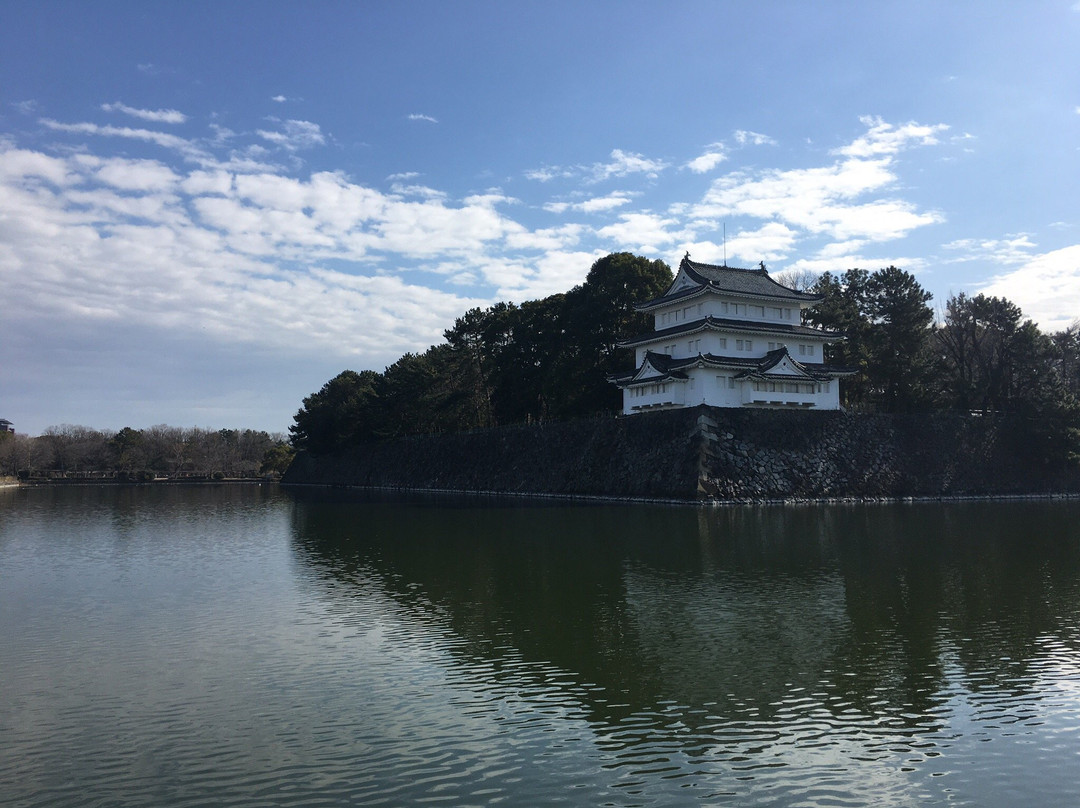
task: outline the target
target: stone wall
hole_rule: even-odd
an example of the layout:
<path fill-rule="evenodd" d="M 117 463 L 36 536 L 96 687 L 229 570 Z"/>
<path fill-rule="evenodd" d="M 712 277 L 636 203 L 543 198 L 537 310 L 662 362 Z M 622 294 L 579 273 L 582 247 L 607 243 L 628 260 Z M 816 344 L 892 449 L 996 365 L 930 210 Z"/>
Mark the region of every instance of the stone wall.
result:
<path fill-rule="evenodd" d="M 737 410 L 702 407 L 613 419 L 513 426 L 467 433 L 406 438 L 361 447 L 332 456 L 314 457 L 301 453 L 286 474 L 283 483 L 450 491 L 653 499 L 740 501 L 853 497 L 878 498 L 1080 493 L 1080 472 L 1044 460 L 1054 454 L 1045 431 L 1035 423 L 1013 419 L 943 415 L 899 416 L 768 410 Z"/>

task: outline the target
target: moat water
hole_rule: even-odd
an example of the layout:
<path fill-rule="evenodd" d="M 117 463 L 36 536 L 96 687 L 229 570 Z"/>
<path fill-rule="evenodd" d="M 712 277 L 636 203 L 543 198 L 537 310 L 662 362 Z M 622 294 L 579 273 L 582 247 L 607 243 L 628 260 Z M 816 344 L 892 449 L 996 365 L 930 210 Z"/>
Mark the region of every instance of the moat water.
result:
<path fill-rule="evenodd" d="M 1080 503 L 1061 501 L 713 509 L 375 497 L 238 485 L 194 487 L 82 487 L 0 491 L 0 806 L 407 806 L 422 805 L 743 806 L 1075 806 L 1080 798 Z"/>

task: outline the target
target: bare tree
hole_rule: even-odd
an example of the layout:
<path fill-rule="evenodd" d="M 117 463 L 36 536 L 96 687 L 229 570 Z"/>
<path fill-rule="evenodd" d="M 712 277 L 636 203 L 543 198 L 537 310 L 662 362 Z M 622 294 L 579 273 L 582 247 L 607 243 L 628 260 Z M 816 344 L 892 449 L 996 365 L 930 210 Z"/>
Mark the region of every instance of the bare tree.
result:
<path fill-rule="evenodd" d="M 821 275 L 822 274 L 806 268 L 799 269 L 791 269 L 782 271 L 771 277 L 775 281 L 783 286 L 796 291 L 808 291 L 814 287 Z"/>

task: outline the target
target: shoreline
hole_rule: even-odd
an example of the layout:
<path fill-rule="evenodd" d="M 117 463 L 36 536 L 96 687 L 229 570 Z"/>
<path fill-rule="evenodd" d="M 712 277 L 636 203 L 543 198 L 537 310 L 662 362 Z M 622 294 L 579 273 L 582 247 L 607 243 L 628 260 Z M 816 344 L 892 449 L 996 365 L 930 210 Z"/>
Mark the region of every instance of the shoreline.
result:
<path fill-rule="evenodd" d="M 153 486 L 241 484 L 278 484 L 280 480 L 259 478 L 226 478 L 218 480 L 202 479 L 173 479 L 162 478 L 149 481 L 105 479 L 48 479 L 0 483 L 0 489 L 13 488 L 31 489 L 37 488 L 85 486 L 95 487 L 110 486 L 119 486 L 134 487 Z"/>
<path fill-rule="evenodd" d="M 1080 501 L 1080 493 L 1051 492 L 1047 493 L 964 495 L 935 495 L 890 497 L 876 496 L 800 497 L 725 500 L 637 497 L 591 494 L 576 494 L 398 487 L 394 486 L 361 486 L 355 485 L 293 482 L 280 484 L 284 489 L 297 488 L 407 495 L 489 499 L 524 500 L 546 500 L 602 504 L 655 505 L 674 507 L 691 507 L 703 509 L 746 507 L 802 507 L 832 505 L 876 505 L 954 503 L 969 502 Z"/>

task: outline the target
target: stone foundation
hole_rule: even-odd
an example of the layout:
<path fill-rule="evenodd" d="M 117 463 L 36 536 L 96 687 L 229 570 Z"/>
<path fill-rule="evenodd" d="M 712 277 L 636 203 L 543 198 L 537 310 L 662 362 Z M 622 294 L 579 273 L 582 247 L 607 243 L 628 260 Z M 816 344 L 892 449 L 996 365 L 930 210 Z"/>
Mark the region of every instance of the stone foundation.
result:
<path fill-rule="evenodd" d="M 1080 470 L 1051 460 L 1062 452 L 1053 443 L 1052 431 L 1020 419 L 945 415 L 902 416 L 768 410 L 740 410 L 702 407 L 599 420 L 512 426 L 467 433 L 404 438 L 365 446 L 331 456 L 314 457 L 301 453 L 285 475 L 283 483 L 392 489 L 663 500 L 728 502 L 813 499 L 995 496 L 1080 493 Z"/>

